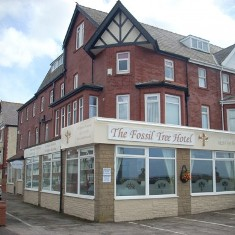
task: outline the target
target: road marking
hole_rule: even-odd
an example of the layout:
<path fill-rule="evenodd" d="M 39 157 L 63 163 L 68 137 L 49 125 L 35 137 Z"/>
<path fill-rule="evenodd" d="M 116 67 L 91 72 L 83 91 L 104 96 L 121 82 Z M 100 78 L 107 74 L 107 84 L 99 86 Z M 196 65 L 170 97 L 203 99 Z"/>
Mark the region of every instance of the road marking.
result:
<path fill-rule="evenodd" d="M 31 227 L 33 226 L 28 223 L 13 215 L 7 212 L 5 213 L 10 216 L 24 224 L 30 227 Z"/>
<path fill-rule="evenodd" d="M 227 213 L 217 212 L 213 212 L 216 214 L 229 215 L 235 216 L 235 214 L 231 213 Z"/>
<path fill-rule="evenodd" d="M 156 227 L 143 224 L 141 224 L 133 222 L 129 222 L 129 224 L 138 225 L 144 227 L 145 227 L 156 230 L 164 231 L 176 234 L 187 235 L 186 233 L 183 233 L 170 230 Z"/>
<path fill-rule="evenodd" d="M 193 219 L 189 219 L 180 217 L 174 217 L 182 220 L 184 220 L 196 222 L 208 224 L 220 226 L 232 228 L 235 228 L 235 226 L 234 226 L 223 224 L 213 222 L 203 221 Z"/>

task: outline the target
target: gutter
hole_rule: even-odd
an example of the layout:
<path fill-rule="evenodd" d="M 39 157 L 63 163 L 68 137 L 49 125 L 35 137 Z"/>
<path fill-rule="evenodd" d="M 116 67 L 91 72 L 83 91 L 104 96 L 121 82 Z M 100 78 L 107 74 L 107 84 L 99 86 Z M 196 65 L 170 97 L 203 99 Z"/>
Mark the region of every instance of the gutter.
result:
<path fill-rule="evenodd" d="M 223 79 L 222 79 L 223 65 L 220 70 L 220 91 L 221 101 L 223 101 L 219 103 L 221 103 L 221 120 L 222 118 L 221 123 L 222 121 L 221 125 L 222 123 L 222 129 L 224 132 L 224 106 L 223 97 L 224 99 L 223 94 Z"/>

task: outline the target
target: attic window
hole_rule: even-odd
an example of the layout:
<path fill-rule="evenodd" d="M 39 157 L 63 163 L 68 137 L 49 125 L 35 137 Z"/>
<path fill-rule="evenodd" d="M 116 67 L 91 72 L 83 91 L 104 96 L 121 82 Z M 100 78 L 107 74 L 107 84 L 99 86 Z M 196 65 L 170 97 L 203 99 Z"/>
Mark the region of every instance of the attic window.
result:
<path fill-rule="evenodd" d="M 188 36 L 182 40 L 181 41 L 183 44 L 190 48 L 198 50 L 209 53 L 210 51 L 209 45 L 209 41 L 190 35 Z"/>
<path fill-rule="evenodd" d="M 63 64 L 63 55 L 59 56 L 56 60 L 51 63 L 51 72 L 52 72 L 56 69 L 62 64 Z"/>

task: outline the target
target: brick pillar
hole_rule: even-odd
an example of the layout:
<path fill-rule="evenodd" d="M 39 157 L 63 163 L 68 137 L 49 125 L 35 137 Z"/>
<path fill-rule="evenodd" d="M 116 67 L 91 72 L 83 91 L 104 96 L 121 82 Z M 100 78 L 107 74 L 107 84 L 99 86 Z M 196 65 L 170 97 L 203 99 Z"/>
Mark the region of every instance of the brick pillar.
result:
<path fill-rule="evenodd" d="M 95 146 L 95 221 L 100 222 L 113 222 L 114 220 L 114 165 L 114 145 L 110 145 L 100 144 Z M 111 170 L 111 182 L 109 183 L 104 183 L 103 180 L 103 168 L 110 168 Z"/>
<path fill-rule="evenodd" d="M 190 185 L 190 181 L 183 183 L 180 179 L 181 170 L 183 165 L 186 165 L 187 169 L 190 170 L 190 150 L 188 149 L 177 149 L 177 181 L 178 197 L 179 195 L 178 202 L 178 214 L 181 215 L 187 214 L 191 214 L 191 204 Z"/>

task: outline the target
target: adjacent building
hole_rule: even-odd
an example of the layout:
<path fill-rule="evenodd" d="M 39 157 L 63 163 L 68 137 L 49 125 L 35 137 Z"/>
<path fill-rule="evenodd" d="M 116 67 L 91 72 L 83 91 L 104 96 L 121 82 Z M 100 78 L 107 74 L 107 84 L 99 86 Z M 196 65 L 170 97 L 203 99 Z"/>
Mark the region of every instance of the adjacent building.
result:
<path fill-rule="evenodd" d="M 3 187 L 3 191 L 8 192 L 14 193 L 15 192 L 22 193 L 22 188 L 23 190 L 22 183 L 23 185 L 22 176 L 22 169 L 23 165 L 21 163 L 21 167 L 13 167 L 10 163 L 7 168 L 7 162 L 10 158 L 16 154 L 17 137 L 18 115 L 17 111 L 22 105 L 22 104 L 3 101 L 0 101 L 0 183 Z M 20 184 L 21 186 L 17 185 Z"/>
<path fill-rule="evenodd" d="M 19 116 L 18 146 L 15 159 L 25 158 L 24 200 L 30 203 L 90 220 L 101 221 L 121 221 L 196 213 L 234 207 L 235 203 L 235 87 L 235 44 L 224 49 L 212 44 L 207 40 L 192 35 L 184 36 L 139 22 L 125 7 L 121 2 L 117 2 L 110 12 L 106 13 L 82 6 L 77 4 L 75 9 L 63 43 L 63 54 L 53 61 L 48 72 L 35 95 L 18 110 Z"/>

